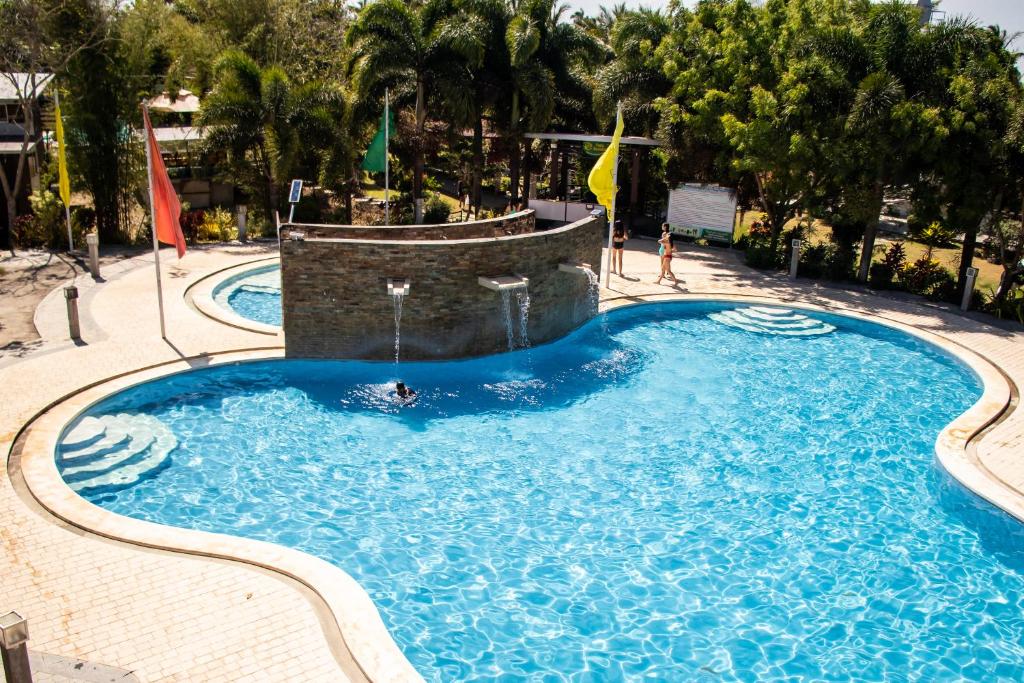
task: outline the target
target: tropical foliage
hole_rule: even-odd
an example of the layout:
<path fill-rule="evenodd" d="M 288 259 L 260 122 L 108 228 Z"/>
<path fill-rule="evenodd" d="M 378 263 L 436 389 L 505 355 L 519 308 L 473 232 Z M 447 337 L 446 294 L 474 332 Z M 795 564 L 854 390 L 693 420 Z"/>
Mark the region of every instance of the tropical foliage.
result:
<path fill-rule="evenodd" d="M 739 188 L 742 207 L 762 214 L 761 227 L 744 240 L 751 263 L 773 268 L 785 261 L 787 237 L 827 225 L 827 243 L 805 254 L 809 271 L 828 277 L 868 279 L 877 272 L 879 287 L 932 278 L 931 259 L 896 267 L 874 248 L 885 199 L 897 190 L 912 201 L 910 224 L 920 234 L 954 236 L 962 250 L 955 277 L 961 287 L 980 239 L 1004 266 L 1003 285 L 992 295 L 1001 301 L 1011 297 L 1024 249 L 1024 108 L 1018 55 L 1005 31 L 956 17 L 924 25 L 915 4 L 898 0 L 703 0 L 658 10 L 608 6 L 591 16 L 550 0 L 366 0 L 355 6 L 340 0 L 149 0 L 0 0 L 13 58 L 54 72 L 65 96 L 74 175 L 94 199 L 96 221 L 110 237 L 130 216 L 140 174 L 128 130 L 139 123 L 138 99 L 182 87 L 203 95 L 199 122 L 209 128 L 208 151 L 219 159 L 220 176 L 245 191 L 266 217 L 279 206 L 286 179 L 299 175 L 337 199 L 336 215 L 352 219 L 352 196 L 367 190 L 357 164 L 380 117 L 386 90 L 397 116 L 391 171 L 400 216 L 419 221 L 446 213 L 437 192 L 444 183 L 463 186 L 473 212 L 481 212 L 485 184 L 515 206 L 527 195 L 538 157 L 548 146 L 523 137 L 529 131 L 608 132 L 618 102 L 623 105 L 627 134 L 657 137 L 664 145 L 645 170 L 652 188 L 684 181 L 716 182 Z"/>

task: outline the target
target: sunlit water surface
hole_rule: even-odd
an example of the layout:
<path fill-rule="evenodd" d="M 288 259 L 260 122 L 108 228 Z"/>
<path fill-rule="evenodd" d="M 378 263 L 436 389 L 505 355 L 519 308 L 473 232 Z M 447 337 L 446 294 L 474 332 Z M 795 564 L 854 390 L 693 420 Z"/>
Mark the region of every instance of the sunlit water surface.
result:
<path fill-rule="evenodd" d="M 234 534 L 301 549 L 344 568 L 367 589 L 401 649 L 426 679 L 442 681 L 534 678 L 548 680 L 1003 680 L 1024 680 L 1024 545 L 1019 525 L 962 491 L 934 464 L 937 433 L 981 395 L 977 377 L 943 353 L 900 332 L 841 317 L 810 314 L 833 332 L 807 337 L 773 336 L 737 329 L 708 318 L 730 306 L 673 302 L 615 311 L 558 342 L 516 353 L 449 363 L 265 362 L 214 368 L 167 378 L 123 392 L 89 410 L 91 415 L 146 412 L 170 427 L 179 442 L 167 466 L 129 488 L 88 492 L 91 501 L 120 514 L 175 526 Z M 389 389 L 398 376 L 420 392 L 414 405 L 398 404 Z"/>

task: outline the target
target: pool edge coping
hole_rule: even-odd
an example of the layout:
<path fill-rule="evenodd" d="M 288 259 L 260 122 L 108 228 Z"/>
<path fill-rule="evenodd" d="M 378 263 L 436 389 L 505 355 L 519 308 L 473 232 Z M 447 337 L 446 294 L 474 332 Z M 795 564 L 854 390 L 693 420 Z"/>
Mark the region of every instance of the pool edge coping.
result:
<path fill-rule="evenodd" d="M 364 588 L 342 569 L 301 551 L 270 543 L 221 534 L 172 527 L 122 516 L 89 503 L 69 488 L 58 472 L 54 454 L 60 435 L 71 420 L 97 402 L 129 387 L 196 368 L 186 358 L 126 373 L 91 384 L 59 399 L 37 414 L 21 430 L 20 474 L 30 495 L 50 514 L 88 533 L 142 547 L 239 562 L 275 572 L 309 587 L 325 604 L 342 636 L 342 644 L 366 678 L 372 681 L 423 681 L 383 624 L 380 614 Z M 981 381 L 984 389 L 978 401 L 944 427 L 937 438 L 935 449 L 940 465 L 962 485 L 1019 520 L 1024 522 L 1024 497 L 986 470 L 969 448 L 974 438 L 1011 410 L 1012 382 L 992 361 L 944 337 L 892 319 L 836 305 L 831 306 L 757 295 L 687 294 L 674 292 L 603 299 L 601 311 L 666 301 L 707 301 L 756 303 L 843 315 L 900 330 L 943 349 L 965 364 Z M 217 352 L 204 357 L 210 366 L 284 358 L 284 350 L 267 348 Z M 252 266 L 252 261 L 205 276 Z"/>
<path fill-rule="evenodd" d="M 977 437 L 982 436 L 994 424 L 1004 419 L 1013 411 L 1012 400 L 1016 387 L 1009 375 L 990 359 L 946 337 L 876 313 L 869 313 L 837 303 L 829 305 L 798 300 L 758 295 L 683 293 L 671 293 L 618 296 L 602 300 L 600 312 L 663 301 L 719 301 L 756 304 L 760 303 L 789 308 L 841 315 L 898 330 L 932 344 L 953 356 L 977 375 L 982 384 L 982 394 L 974 404 L 947 424 L 936 438 L 935 455 L 942 468 L 962 486 L 1024 524 L 1024 495 L 989 469 L 974 452 Z"/>
<path fill-rule="evenodd" d="M 204 316 L 222 324 L 247 331 L 270 336 L 277 336 L 283 334 L 283 328 L 246 318 L 218 304 L 213 294 L 217 287 L 230 278 L 240 275 L 249 270 L 254 270 L 264 266 L 269 266 L 271 261 L 281 261 L 277 255 L 258 258 L 217 270 L 204 276 L 187 287 L 183 293 L 186 303 L 190 303 Z"/>
<path fill-rule="evenodd" d="M 140 384 L 196 369 L 185 359 L 142 369 L 92 384 L 57 401 L 36 415 L 21 431 L 22 446 L 18 464 L 21 477 L 29 494 L 49 514 L 88 533 L 141 547 L 242 563 L 280 574 L 307 587 L 323 601 L 340 633 L 343 647 L 368 681 L 423 681 L 391 636 L 370 596 L 360 584 L 341 568 L 301 551 L 272 543 L 216 533 L 173 527 L 119 515 L 88 502 L 70 488 L 59 474 L 54 454 L 64 428 L 79 414 L 110 395 Z M 283 350 L 261 349 L 219 352 L 205 357 L 210 367 L 285 358 Z"/>

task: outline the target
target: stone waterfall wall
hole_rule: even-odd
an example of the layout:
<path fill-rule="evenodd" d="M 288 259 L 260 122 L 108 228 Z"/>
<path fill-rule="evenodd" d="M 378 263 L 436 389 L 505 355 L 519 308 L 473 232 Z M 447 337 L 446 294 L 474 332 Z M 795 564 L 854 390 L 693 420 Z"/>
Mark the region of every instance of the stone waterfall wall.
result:
<path fill-rule="evenodd" d="M 311 237 L 305 226 L 283 226 L 281 248 L 283 322 L 287 357 L 385 359 L 393 358 L 394 332 L 394 306 L 386 290 L 387 278 L 404 279 L 410 283 L 410 294 L 405 298 L 401 326 L 401 359 L 446 359 L 484 355 L 507 350 L 506 328 L 501 307 L 501 294 L 477 284 L 480 276 L 520 275 L 529 278 L 530 309 L 528 331 L 532 345 L 558 338 L 586 321 L 591 315 L 587 278 L 559 271 L 559 263 L 585 262 L 599 273 L 605 222 L 603 217 L 593 217 L 550 231 L 471 239 L 395 240 Z M 322 225 L 316 235 L 331 234 Z M 303 239 L 293 239 L 293 232 L 303 233 Z"/>
<path fill-rule="evenodd" d="M 426 225 L 360 226 L 306 224 L 291 224 L 287 229 L 303 232 L 308 237 L 343 239 L 400 240 L 441 240 L 464 239 L 524 234 L 535 231 L 535 210 L 526 210 L 494 218 L 463 222 Z"/>

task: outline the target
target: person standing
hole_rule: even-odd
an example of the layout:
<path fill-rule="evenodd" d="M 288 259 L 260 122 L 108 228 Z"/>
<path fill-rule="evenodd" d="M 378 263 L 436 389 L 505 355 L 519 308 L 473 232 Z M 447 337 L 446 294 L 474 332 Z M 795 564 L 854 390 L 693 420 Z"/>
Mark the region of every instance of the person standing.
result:
<path fill-rule="evenodd" d="M 629 239 L 629 236 L 620 220 L 616 220 L 614 225 L 612 246 L 611 265 L 611 272 L 623 277 L 623 268 L 622 264 L 624 247 L 625 241 Z"/>
<path fill-rule="evenodd" d="M 668 223 L 663 223 L 662 228 L 662 234 L 659 240 L 660 273 L 654 284 L 661 284 L 662 279 L 667 276 L 672 278 L 673 284 L 678 284 L 678 279 L 672 271 L 671 265 L 674 249 L 672 238 Z"/>

